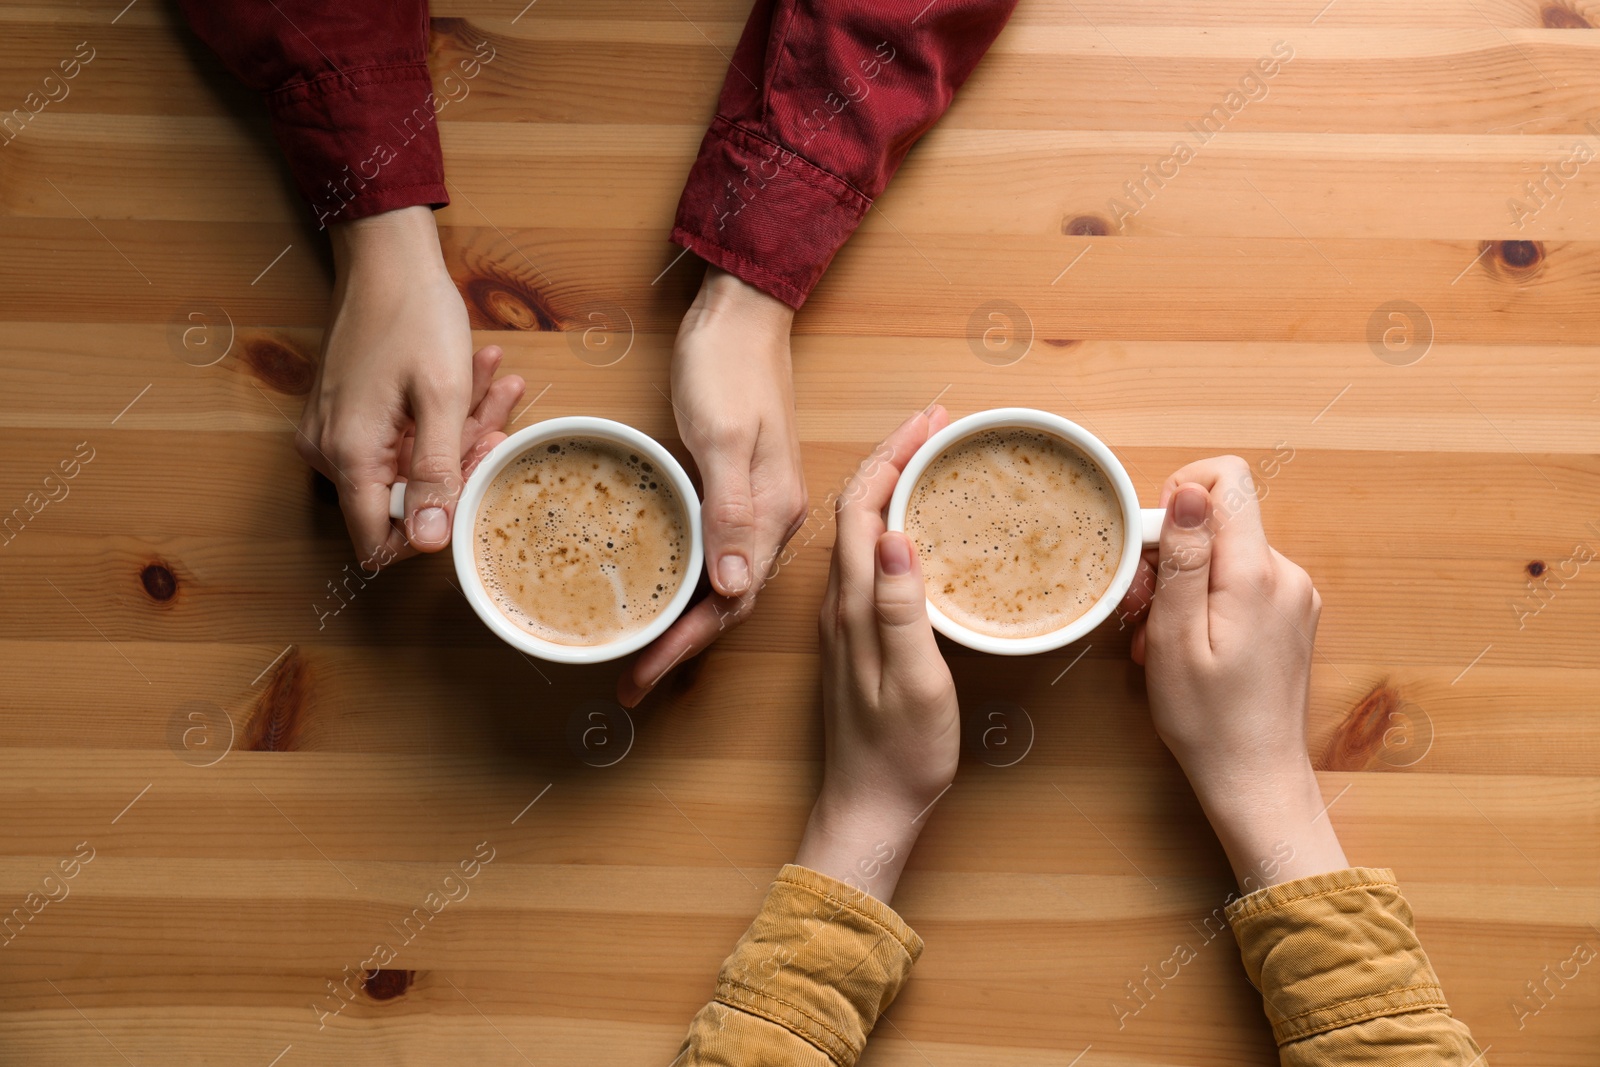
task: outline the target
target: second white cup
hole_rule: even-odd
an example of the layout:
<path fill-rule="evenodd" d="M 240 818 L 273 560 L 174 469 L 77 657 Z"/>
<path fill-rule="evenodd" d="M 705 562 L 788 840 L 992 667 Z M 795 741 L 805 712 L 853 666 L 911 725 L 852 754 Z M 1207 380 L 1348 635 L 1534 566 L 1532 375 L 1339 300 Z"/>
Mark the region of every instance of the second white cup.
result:
<path fill-rule="evenodd" d="M 1021 407 L 986 410 L 958 419 L 924 443 L 905 466 L 888 507 L 887 529 L 904 532 L 908 502 L 917 482 L 930 463 L 955 443 L 982 431 L 1012 428 L 1040 431 L 1060 438 L 1087 456 L 1104 471 L 1115 491 L 1123 516 L 1124 541 L 1120 563 L 1107 589 L 1088 611 L 1059 629 L 1030 637 L 1012 638 L 981 634 L 951 619 L 929 600 L 926 608 L 934 629 L 966 647 L 993 654 L 1020 656 L 1048 652 L 1079 640 L 1107 619 L 1131 587 L 1143 548 L 1158 544 L 1165 510 L 1141 508 L 1132 482 L 1121 462 L 1106 444 L 1083 427 L 1051 412 Z"/>

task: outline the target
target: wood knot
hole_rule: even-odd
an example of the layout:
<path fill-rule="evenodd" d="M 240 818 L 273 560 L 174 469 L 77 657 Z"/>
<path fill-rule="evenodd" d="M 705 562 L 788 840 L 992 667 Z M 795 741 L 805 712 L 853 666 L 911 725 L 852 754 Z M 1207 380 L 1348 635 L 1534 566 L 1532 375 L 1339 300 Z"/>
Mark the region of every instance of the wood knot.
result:
<path fill-rule="evenodd" d="M 1063 235 L 1074 236 L 1108 236 L 1112 231 L 1110 224 L 1100 217 L 1093 215 L 1081 215 L 1063 221 L 1061 231 Z"/>
<path fill-rule="evenodd" d="M 560 331 L 559 317 L 534 286 L 493 262 L 484 262 L 477 265 L 472 274 L 458 284 L 467 304 L 471 326 L 476 329 L 495 330 Z"/>
<path fill-rule="evenodd" d="M 1081 343 L 1081 339 L 1064 339 L 1042 338 L 1044 343 L 1053 347 L 1060 348 L 1066 348 Z"/>
<path fill-rule="evenodd" d="M 388 969 L 377 969 L 364 973 L 362 987 L 364 992 L 374 1001 L 387 1001 L 403 995 L 413 983 L 415 974 L 414 970 Z"/>
<path fill-rule="evenodd" d="M 1379 683 L 1356 703 L 1331 736 L 1316 769 L 1332 771 L 1365 770 L 1371 764 L 1385 744 L 1385 735 L 1404 703 L 1400 690 L 1384 681 Z"/>
<path fill-rule="evenodd" d="M 1546 564 L 1540 560 L 1535 560 L 1530 562 L 1526 566 L 1526 570 L 1529 575 L 1533 577 L 1539 577 L 1546 571 Z"/>
<path fill-rule="evenodd" d="M 1536 268 L 1544 256 L 1544 251 L 1541 243 L 1532 241 L 1510 240 L 1499 242 L 1498 252 L 1500 260 L 1507 267 L 1517 271 L 1527 271 Z"/>
<path fill-rule="evenodd" d="M 429 20 L 432 34 L 436 37 L 445 37 L 463 40 L 474 34 L 470 21 L 466 18 L 456 17 L 434 17 Z"/>
<path fill-rule="evenodd" d="M 240 749 L 244 751 L 267 752 L 295 751 L 298 747 L 309 696 L 309 673 L 299 648 L 295 645 L 280 658 L 268 680 L 263 683 L 264 688 L 242 731 Z"/>
<path fill-rule="evenodd" d="M 1546 262 L 1546 251 L 1542 242 L 1518 240 L 1480 242 L 1479 258 L 1488 274 L 1496 278 L 1517 283 L 1527 282 L 1540 274 Z"/>
<path fill-rule="evenodd" d="M 317 380 L 317 365 L 315 360 L 284 338 L 265 334 L 242 338 L 239 349 L 239 359 L 267 388 L 287 396 L 304 396 L 311 391 L 311 384 Z"/>
<path fill-rule="evenodd" d="M 178 583 L 174 574 L 168 566 L 160 562 L 151 562 L 142 568 L 140 575 L 141 584 L 148 595 L 154 600 L 160 603 L 170 602 L 176 595 Z"/>
<path fill-rule="evenodd" d="M 1541 23 L 1544 28 L 1555 29 L 1580 29 L 1595 28 L 1584 15 L 1563 5 L 1557 4 L 1546 4 L 1541 11 Z"/>
<path fill-rule="evenodd" d="M 430 19 L 430 66 L 437 81 L 452 73 L 468 79 L 475 78 L 482 71 L 482 65 L 491 62 L 498 52 L 488 35 L 468 18 L 456 17 L 437 17 Z"/>

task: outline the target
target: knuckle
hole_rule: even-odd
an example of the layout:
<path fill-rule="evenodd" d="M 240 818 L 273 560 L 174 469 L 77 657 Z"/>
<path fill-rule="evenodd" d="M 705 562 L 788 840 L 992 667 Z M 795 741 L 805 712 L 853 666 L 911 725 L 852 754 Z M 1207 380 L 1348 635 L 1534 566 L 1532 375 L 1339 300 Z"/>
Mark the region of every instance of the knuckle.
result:
<path fill-rule="evenodd" d="M 1285 585 L 1286 580 L 1282 570 L 1270 560 L 1256 560 L 1245 567 L 1245 573 L 1249 581 L 1265 595 L 1273 597 L 1278 596 Z"/>
<path fill-rule="evenodd" d="M 1221 471 L 1226 474 L 1237 475 L 1248 475 L 1251 467 L 1242 457 L 1230 453 L 1219 457 L 1217 462 Z"/>
<path fill-rule="evenodd" d="M 1176 543 L 1162 556 L 1160 569 L 1162 577 L 1169 577 L 1176 574 L 1198 569 L 1208 562 L 1209 554 L 1201 543 Z"/>
<path fill-rule="evenodd" d="M 1248 495 L 1254 495 L 1253 471 L 1249 463 L 1237 455 L 1230 454 L 1219 458 L 1219 471 L 1223 481 L 1237 487 L 1239 491 Z"/>
<path fill-rule="evenodd" d="M 324 454 L 331 460 L 342 465 L 353 462 L 363 455 L 368 446 L 368 439 L 358 428 L 342 426 L 325 427 L 313 446 L 309 439 L 301 439 L 312 452 Z"/>
<path fill-rule="evenodd" d="M 786 497 L 782 506 L 781 518 L 786 528 L 792 531 L 799 527 L 807 513 L 809 502 L 809 495 L 805 486 L 801 484 L 793 488 Z"/>
<path fill-rule="evenodd" d="M 753 450 L 758 431 L 754 423 L 723 415 L 703 420 L 696 435 L 713 447 L 724 451 L 746 453 Z"/>
<path fill-rule="evenodd" d="M 427 451 L 414 451 L 411 455 L 411 481 L 416 482 L 450 482 L 454 464 L 444 453 L 427 453 Z"/>
<path fill-rule="evenodd" d="M 458 374 L 444 373 L 434 371 L 418 376 L 412 387 L 412 394 L 418 407 L 424 409 L 440 407 L 464 398 L 467 392 L 467 387 Z"/>
<path fill-rule="evenodd" d="M 746 530 L 753 526 L 754 516 L 752 505 L 748 499 L 741 497 L 728 498 L 724 497 L 708 504 L 705 517 L 708 524 L 726 531 Z"/>
<path fill-rule="evenodd" d="M 824 649 L 829 648 L 837 631 L 837 602 L 830 599 L 824 601 L 818 613 L 817 624 L 819 639 Z"/>
<path fill-rule="evenodd" d="M 1288 591 L 1295 605 L 1303 608 L 1312 605 L 1318 597 L 1313 581 L 1309 575 L 1303 568 L 1291 563 L 1283 579 L 1283 587 Z"/>

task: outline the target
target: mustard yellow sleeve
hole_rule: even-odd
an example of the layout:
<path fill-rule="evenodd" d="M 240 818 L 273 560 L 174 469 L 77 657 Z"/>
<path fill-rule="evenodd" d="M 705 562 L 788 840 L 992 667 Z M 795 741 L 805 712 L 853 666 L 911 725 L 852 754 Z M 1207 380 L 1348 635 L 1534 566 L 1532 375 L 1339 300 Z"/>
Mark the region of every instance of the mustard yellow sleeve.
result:
<path fill-rule="evenodd" d="M 773 883 L 760 912 L 721 967 L 713 999 L 696 1016 L 673 1067 L 853 1067 L 874 1024 L 902 988 L 924 942 L 887 905 L 865 893 L 812 870 L 792 864 L 784 867 Z"/>
<path fill-rule="evenodd" d="M 1389 869 L 1350 868 L 1264 888 L 1230 904 L 1227 911 L 1250 981 L 1263 995 L 1264 1006 L 1278 1043 L 1283 1067 L 1325 1067 L 1342 1064 L 1432 1067 L 1484 1067 L 1486 1061 L 1466 1026 L 1451 1016 L 1439 982 L 1414 932 L 1412 913 Z"/>

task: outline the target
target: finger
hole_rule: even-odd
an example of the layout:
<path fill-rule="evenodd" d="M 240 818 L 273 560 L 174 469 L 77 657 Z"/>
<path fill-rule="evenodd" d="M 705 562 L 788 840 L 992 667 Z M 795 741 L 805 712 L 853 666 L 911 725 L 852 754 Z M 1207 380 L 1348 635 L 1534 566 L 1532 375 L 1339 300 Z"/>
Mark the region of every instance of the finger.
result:
<path fill-rule="evenodd" d="M 504 429 L 513 409 L 525 393 L 525 382 L 520 376 L 508 375 L 494 380 L 469 414 L 462 430 L 462 450 L 466 453 L 485 433 Z"/>
<path fill-rule="evenodd" d="M 1209 590 L 1210 568 L 1214 538 L 1208 524 L 1212 512 L 1210 496 L 1202 486 L 1193 482 L 1180 485 L 1171 496 L 1161 531 L 1159 564 L 1156 585 L 1148 619 L 1147 641 L 1163 642 L 1172 641 L 1187 649 L 1209 651 Z"/>
<path fill-rule="evenodd" d="M 1229 455 L 1200 460 L 1177 471 L 1163 485 L 1161 504 L 1165 506 L 1179 485 L 1192 482 L 1205 488 L 1211 497 L 1212 511 L 1209 526 L 1216 543 L 1211 578 L 1213 589 L 1257 581 L 1269 564 L 1268 546 L 1250 466 L 1241 458 Z"/>
<path fill-rule="evenodd" d="M 492 450 L 508 437 L 504 432 L 494 430 L 480 434 L 469 446 L 464 439 L 461 475 L 464 483 Z M 408 435 L 401 445 L 400 454 L 399 469 L 409 469 L 413 438 Z M 408 555 L 415 554 L 413 550 L 406 553 Z"/>
<path fill-rule="evenodd" d="M 307 464 L 337 485 L 341 483 L 341 477 L 329 458 L 315 442 L 320 431 L 315 428 L 303 425 L 297 429 L 295 445 L 297 453 Z"/>
<path fill-rule="evenodd" d="M 882 661 L 880 669 L 884 675 L 908 677 L 924 673 L 940 661 L 940 655 L 927 614 L 924 581 L 917 552 L 910 538 L 902 532 L 885 532 L 877 541 L 874 597 Z"/>
<path fill-rule="evenodd" d="M 412 554 L 402 532 L 395 528 L 389 516 L 388 487 L 395 479 L 398 429 L 374 438 L 369 424 L 349 422 L 325 428 L 321 435 L 324 444 L 316 450 L 332 471 L 331 479 L 338 490 L 340 505 L 358 562 L 404 559 Z"/>
<path fill-rule="evenodd" d="M 492 383 L 479 401 L 478 407 L 468 419 L 462 435 L 461 476 L 464 482 L 471 475 L 486 456 L 508 436 L 498 428 L 504 425 L 510 409 L 520 398 L 524 390 L 523 380 L 516 376 L 507 376 Z M 414 435 L 408 432 L 400 446 L 398 469 L 409 470 L 415 441 Z M 408 550 L 407 555 L 415 553 Z"/>
<path fill-rule="evenodd" d="M 1120 625 L 1125 626 L 1132 625 L 1142 620 L 1154 595 L 1160 548 L 1148 548 L 1142 552 L 1132 583 L 1116 609 Z"/>
<path fill-rule="evenodd" d="M 727 630 L 738 624 L 749 611 L 750 598 L 743 601 L 721 597 L 713 593 L 690 608 L 663 635 L 640 652 L 624 671 L 618 681 L 616 698 L 625 708 L 635 707 L 678 665 L 703 651 Z"/>
<path fill-rule="evenodd" d="M 824 652 L 828 653 L 836 640 L 841 623 L 839 612 L 840 598 L 840 570 L 838 556 L 838 543 L 836 538 L 830 557 L 830 563 L 827 584 L 819 611 L 819 628 Z"/>
<path fill-rule="evenodd" d="M 724 445 L 713 449 L 701 464 L 705 495 L 702 518 L 707 574 L 716 592 L 729 597 L 741 596 L 751 588 L 754 574 L 756 519 L 751 482 L 751 472 L 755 443 L 752 439 L 747 446 Z"/>
<path fill-rule="evenodd" d="M 785 548 L 808 520 L 808 497 L 798 441 L 791 433 L 781 444 L 774 438 L 785 431 L 764 428 L 751 463 L 751 483 L 756 514 L 754 573 L 755 586 L 759 588 L 772 579 L 790 559 L 784 557 Z"/>
<path fill-rule="evenodd" d="M 496 447 L 508 437 L 505 433 L 498 431 L 492 431 L 481 436 L 477 443 L 471 447 L 463 458 L 462 473 L 464 479 L 470 476 L 485 457 Z"/>
<path fill-rule="evenodd" d="M 389 488 L 384 477 L 365 477 L 358 480 L 340 478 L 336 483 L 340 488 L 340 504 L 359 563 L 369 572 L 415 554 L 401 530 L 391 521 L 389 513 Z"/>
<path fill-rule="evenodd" d="M 1130 646 L 1130 657 L 1135 664 L 1142 666 L 1146 663 L 1146 635 L 1147 625 L 1141 622 L 1135 630 Z"/>
<path fill-rule="evenodd" d="M 863 620 L 870 611 L 870 592 L 873 586 L 875 546 L 884 529 L 882 513 L 887 506 L 904 466 L 927 439 L 949 420 L 944 408 L 935 405 L 930 411 L 919 412 L 907 419 L 864 459 L 846 485 L 836 505 L 835 561 L 840 574 L 841 614 L 849 626 L 849 619 Z"/>
<path fill-rule="evenodd" d="M 948 414 L 942 406 L 935 405 L 932 409 L 914 414 L 888 435 L 858 467 L 847 482 L 840 499 L 841 505 L 855 506 L 863 513 L 880 514 L 887 505 L 904 466 L 927 439 L 948 423 Z"/>
<path fill-rule="evenodd" d="M 472 356 L 472 384 L 470 398 L 470 405 L 474 410 L 478 407 L 493 381 L 503 357 L 503 350 L 497 345 L 490 344 L 478 349 Z"/>
<path fill-rule="evenodd" d="M 406 533 L 412 545 L 425 553 L 437 551 L 448 545 L 456 501 L 462 486 L 461 436 L 469 410 L 466 391 L 447 385 L 425 384 L 412 387 L 410 398 L 416 426 L 405 495 Z"/>

